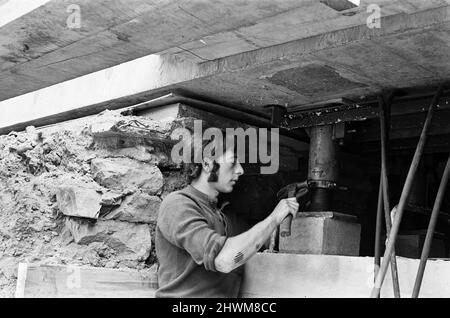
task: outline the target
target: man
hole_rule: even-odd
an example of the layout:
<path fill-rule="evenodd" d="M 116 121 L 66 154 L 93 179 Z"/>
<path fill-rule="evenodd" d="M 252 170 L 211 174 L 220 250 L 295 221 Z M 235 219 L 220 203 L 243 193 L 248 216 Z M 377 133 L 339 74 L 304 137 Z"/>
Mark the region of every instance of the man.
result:
<path fill-rule="evenodd" d="M 238 297 L 242 274 L 243 266 L 263 245 L 281 222 L 290 214 L 294 217 L 298 210 L 298 204 L 295 198 L 281 200 L 271 214 L 265 219 L 239 235 L 232 235 L 231 224 L 217 206 L 217 198 L 220 193 L 230 193 L 239 178 L 244 172 L 242 167 L 233 148 L 226 148 L 220 156 L 207 156 L 203 158 L 201 163 L 188 163 L 190 184 L 185 188 L 170 194 L 162 201 L 157 222 L 156 235 L 156 251 L 159 262 L 158 278 L 159 288 L 156 292 L 156 297 Z M 202 149 L 208 145 L 204 142 Z"/>

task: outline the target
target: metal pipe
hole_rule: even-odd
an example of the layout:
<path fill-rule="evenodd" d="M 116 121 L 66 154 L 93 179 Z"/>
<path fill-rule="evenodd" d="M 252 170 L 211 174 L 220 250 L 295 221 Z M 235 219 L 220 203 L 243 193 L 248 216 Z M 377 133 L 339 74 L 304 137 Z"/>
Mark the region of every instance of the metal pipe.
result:
<path fill-rule="evenodd" d="M 380 174 L 380 181 L 378 199 L 376 219 L 375 240 L 374 263 L 374 281 L 375 281 L 377 274 L 379 270 L 381 257 L 381 234 L 382 220 L 383 206 L 382 202 L 383 198 L 382 193 L 382 178 Z"/>
<path fill-rule="evenodd" d="M 379 95 L 378 97 L 380 116 L 381 148 L 381 172 L 382 184 L 384 211 L 386 226 L 386 238 L 391 230 L 392 225 L 390 215 L 389 191 L 389 187 L 387 173 L 387 147 L 386 118 L 385 108 L 386 106 L 384 102 L 383 96 Z M 391 265 L 391 270 L 393 285 L 394 294 L 395 298 L 400 298 L 400 293 L 398 273 L 397 264 L 396 262 L 395 247 L 390 255 Z"/>
<path fill-rule="evenodd" d="M 372 299 L 378 297 L 384 280 L 389 262 L 388 257 L 393 251 L 404 209 L 407 197 L 408 197 L 413 179 L 422 155 L 427 136 L 431 123 L 434 111 L 441 95 L 443 90 L 444 84 L 440 84 L 438 90 L 434 96 L 429 108 L 422 132 L 408 173 L 399 201 L 397 216 L 389 234 L 388 244 L 385 250 L 382 263 L 376 279 L 374 288 L 372 290 L 371 295 Z"/>
<path fill-rule="evenodd" d="M 411 187 L 411 190 L 407 200 L 407 205 L 420 206 L 428 206 L 428 200 L 427 196 L 428 192 L 427 183 L 427 178 L 428 176 L 426 167 L 423 161 L 419 165 L 417 173 L 413 183 Z"/>
<path fill-rule="evenodd" d="M 419 294 L 422 281 L 426 265 L 430 250 L 435 228 L 444 196 L 449 177 L 450 171 L 450 154 L 439 186 L 439 187 L 435 202 L 433 208 L 423 248 L 420 262 L 415 282 L 413 291 L 412 298 L 417 298 Z"/>
<path fill-rule="evenodd" d="M 130 109 L 134 111 L 138 111 L 150 108 L 156 107 L 163 106 L 176 103 L 197 104 L 201 104 L 213 108 L 223 108 L 226 110 L 230 109 L 248 114 L 265 119 L 271 120 L 271 114 L 260 111 L 254 109 L 241 107 L 236 105 L 228 104 L 219 104 L 212 102 L 190 97 L 185 96 L 181 94 L 173 93 L 168 94 L 145 102 L 130 106 L 124 110 Z"/>
<path fill-rule="evenodd" d="M 312 182 L 322 182 L 320 181 L 336 182 L 338 177 L 337 148 L 336 140 L 333 140 L 333 125 L 327 125 L 325 126 L 320 126 L 312 127 L 310 131 L 310 146 L 309 157 L 308 180 Z M 314 188 L 311 192 L 311 200 L 310 211 L 328 211 L 331 207 L 331 198 L 333 190 L 325 188 Z"/>
<path fill-rule="evenodd" d="M 360 107 L 376 107 L 378 102 L 376 99 L 365 100 L 356 102 L 357 101 L 346 101 L 342 99 L 335 99 L 331 100 L 309 104 L 297 105 L 291 105 L 287 110 L 287 114 L 293 114 L 311 111 L 317 111 L 325 109 L 330 108 L 336 107 L 336 104 L 347 105 L 357 105 Z M 435 93 L 423 93 L 419 94 L 403 96 L 397 96 L 395 99 L 395 104 L 405 103 L 405 102 L 421 100 L 426 100 L 433 97 Z M 442 92 L 441 98 L 444 98 L 450 96 L 450 90 Z"/>
<path fill-rule="evenodd" d="M 93 116 L 106 109 L 112 110 L 122 108 L 121 113 L 133 113 L 148 109 L 159 107 L 176 103 L 184 103 L 195 108 L 197 108 L 242 122 L 259 127 L 276 128 L 280 128 L 279 132 L 282 135 L 296 139 L 309 144 L 309 137 L 302 131 L 292 131 L 285 128 L 277 127 L 270 124 L 271 116 L 253 109 L 228 105 L 227 106 L 199 100 L 182 96 L 172 93 L 161 97 L 124 108 L 121 103 L 117 105 L 111 103 L 98 105 L 93 105 L 70 111 L 21 123 L 6 127 L 0 128 L 0 135 L 8 133 L 13 130 L 20 131 L 31 125 L 38 127 L 44 127 L 60 123 L 61 122 L 76 119 L 82 117 Z"/>
<path fill-rule="evenodd" d="M 122 113 L 129 111 L 136 114 L 144 110 L 163 106 L 178 103 L 183 103 L 192 107 L 200 109 L 204 111 L 212 113 L 252 125 L 259 127 L 274 128 L 279 128 L 280 134 L 308 143 L 309 139 L 307 135 L 301 131 L 292 131 L 278 126 L 272 125 L 270 115 L 260 113 L 253 110 L 245 111 L 241 108 L 226 106 L 209 102 L 186 97 L 171 93 L 155 100 L 132 106 L 122 112 Z"/>

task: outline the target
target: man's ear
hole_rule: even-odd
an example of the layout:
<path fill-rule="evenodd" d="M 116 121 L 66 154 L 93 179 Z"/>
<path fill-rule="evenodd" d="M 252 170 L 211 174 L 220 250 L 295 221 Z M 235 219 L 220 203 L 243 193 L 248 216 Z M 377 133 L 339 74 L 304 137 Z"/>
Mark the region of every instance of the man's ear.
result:
<path fill-rule="evenodd" d="M 210 173 L 212 171 L 213 167 L 213 162 L 210 158 L 206 157 L 203 159 L 202 166 L 203 170 L 208 173 Z"/>

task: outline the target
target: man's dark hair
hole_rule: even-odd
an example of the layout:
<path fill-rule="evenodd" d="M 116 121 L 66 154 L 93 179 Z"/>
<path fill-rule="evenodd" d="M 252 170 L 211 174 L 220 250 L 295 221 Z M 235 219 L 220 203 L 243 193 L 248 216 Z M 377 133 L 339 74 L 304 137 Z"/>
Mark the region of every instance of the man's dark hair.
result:
<path fill-rule="evenodd" d="M 195 157 L 195 153 L 199 151 L 203 155 L 203 149 L 211 143 L 216 142 L 214 135 L 211 139 L 207 139 L 202 141 L 201 146 L 199 143 L 198 145 L 191 140 L 189 145 L 191 152 L 191 158 L 190 162 L 183 162 L 182 165 L 183 172 L 186 174 L 187 182 L 190 183 L 201 175 L 202 167 L 202 163 L 196 163 L 194 159 Z M 213 167 L 210 175 L 207 182 L 216 182 L 218 179 L 218 175 L 217 173 L 221 165 L 214 160 L 213 161 Z M 222 143 L 223 147 L 223 153 L 225 153 L 226 147 L 226 137 L 223 137 Z M 234 144 L 234 151 L 236 154 L 236 141 Z M 210 154 L 214 156 L 216 155 L 214 152 Z M 201 147 L 201 150 L 196 148 Z M 222 135 L 225 136 L 225 134 Z"/>

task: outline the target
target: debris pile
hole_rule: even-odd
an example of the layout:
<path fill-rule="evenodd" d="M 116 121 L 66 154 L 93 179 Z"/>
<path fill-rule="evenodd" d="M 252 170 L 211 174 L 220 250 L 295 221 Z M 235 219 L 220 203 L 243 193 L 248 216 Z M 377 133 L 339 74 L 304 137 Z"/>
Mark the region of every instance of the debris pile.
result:
<path fill-rule="evenodd" d="M 47 264 L 69 264 L 147 270 L 156 262 L 154 250 L 154 232 L 159 204 L 166 194 L 185 185 L 182 174 L 170 159 L 171 140 L 170 135 L 173 130 L 183 124 L 182 120 L 156 121 L 140 117 L 124 116 L 114 111 L 105 111 L 97 116 L 80 119 L 40 129 L 29 127 L 23 132 L 14 132 L 0 137 L 0 297 L 12 297 L 15 290 L 17 267 L 20 262 L 29 262 Z"/>

